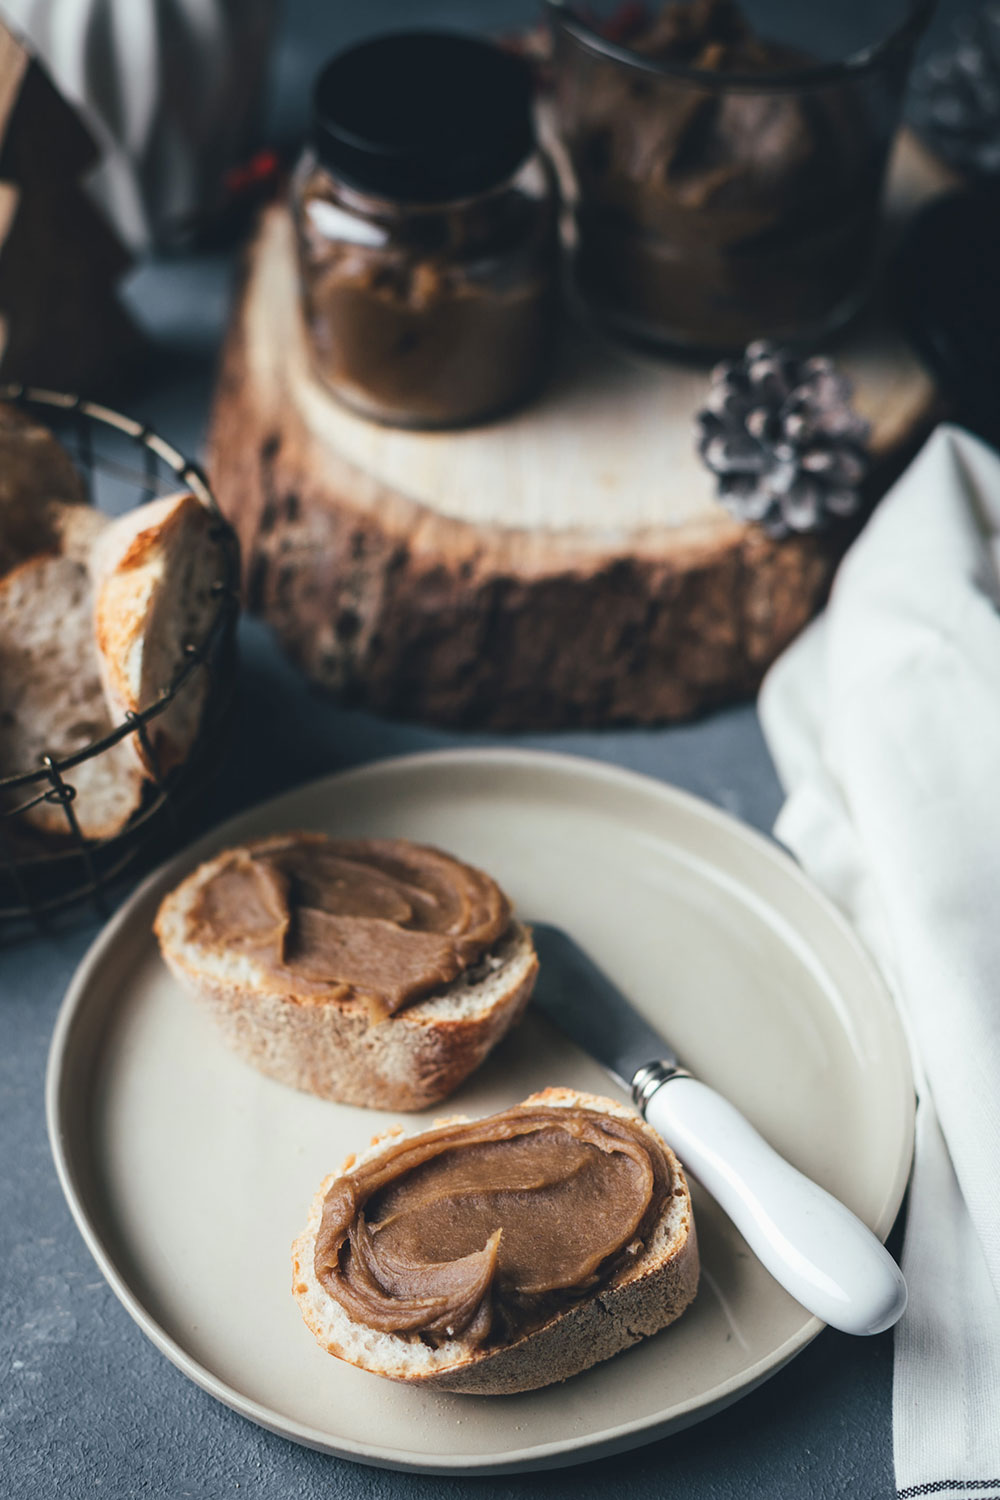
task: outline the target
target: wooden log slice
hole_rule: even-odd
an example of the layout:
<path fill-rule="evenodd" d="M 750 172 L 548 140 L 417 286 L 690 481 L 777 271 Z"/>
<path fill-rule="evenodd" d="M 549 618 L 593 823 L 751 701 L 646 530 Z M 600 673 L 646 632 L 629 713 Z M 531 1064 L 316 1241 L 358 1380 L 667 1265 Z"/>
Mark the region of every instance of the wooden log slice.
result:
<path fill-rule="evenodd" d="M 444 434 L 382 428 L 353 414 L 331 397 L 311 370 L 299 303 L 291 221 L 281 206 L 266 213 L 254 242 L 223 360 L 210 440 L 210 473 L 220 502 L 241 535 L 249 606 L 271 622 L 288 651 L 314 681 L 370 708 L 416 719 L 504 728 L 660 721 L 679 718 L 755 691 L 764 671 L 823 600 L 847 533 L 776 542 L 723 511 L 694 449 L 693 416 L 706 391 L 706 370 L 628 353 L 580 330 L 568 330 L 549 386 L 534 406 L 484 427 Z M 856 404 L 871 424 L 878 486 L 926 428 L 936 403 L 932 383 L 899 337 L 876 325 L 852 335 L 836 355 L 854 383 Z"/>

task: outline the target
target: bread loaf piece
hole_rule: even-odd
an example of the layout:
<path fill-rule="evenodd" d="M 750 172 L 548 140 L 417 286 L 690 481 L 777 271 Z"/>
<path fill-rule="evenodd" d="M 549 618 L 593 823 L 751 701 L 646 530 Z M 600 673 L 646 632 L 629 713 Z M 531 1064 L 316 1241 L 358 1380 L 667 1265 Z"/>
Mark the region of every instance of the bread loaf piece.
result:
<path fill-rule="evenodd" d="M 93 546 L 107 524 L 107 517 L 87 503 L 83 482 L 72 461 L 51 432 L 12 407 L 0 404 L 0 711 L 0 776 L 38 770 L 46 753 L 58 760 L 81 751 L 113 729 L 101 686 L 92 615 L 93 597 L 88 565 Z M 109 838 L 120 832 L 142 802 L 142 781 L 128 747 L 120 745 L 67 771 L 64 780 L 74 788 L 72 808 L 84 838 Z M 66 810 L 58 801 L 42 801 L 3 831 L 10 848 L 37 833 L 60 840 L 73 836 Z M 39 784 L 7 793 L 5 807 L 19 807 L 45 789 Z"/>
<path fill-rule="evenodd" d="M 82 750 L 111 731 L 112 726 L 101 686 L 93 632 L 91 585 L 87 567 L 77 556 L 31 557 L 0 580 L 0 774 L 9 775 L 38 769 L 46 753 L 58 760 Z M 119 833 L 142 802 L 143 777 L 128 746 L 120 743 L 66 772 L 64 779 L 76 789 L 72 808 L 85 838 L 106 839 Z M 64 808 L 57 802 L 42 801 L 23 814 L 23 822 L 43 834 L 69 837 L 70 827 Z M 38 787 L 8 793 L 8 803 L 18 806 L 39 791 Z"/>
<path fill-rule="evenodd" d="M 35 496 L 29 503 L 0 507 L 0 576 L 28 559 L 39 556 L 69 556 L 80 562 L 87 563 L 96 540 L 109 522 L 106 515 L 90 505 L 69 503 L 56 499 L 41 499 Z"/>
<path fill-rule="evenodd" d="M 155 500 L 123 515 L 106 528 L 93 550 L 92 567 L 96 589 L 95 622 L 103 685 L 115 723 L 154 704 L 170 689 L 184 663 L 186 646 L 203 642 L 218 604 L 213 588 L 221 573 L 218 548 L 212 537 L 213 515 L 190 493 Z M 199 728 L 210 679 L 204 662 L 194 669 L 167 709 L 148 721 L 147 730 L 154 756 L 148 757 L 137 734 L 128 744 L 146 771 L 164 775 L 186 759 Z"/>
<path fill-rule="evenodd" d="M 48 429 L 14 407 L 0 403 L 0 575 L 7 572 L 32 556 L 70 552 L 82 558 L 104 520 L 100 513 L 87 505 L 83 480 L 67 452 Z"/>
<path fill-rule="evenodd" d="M 56 500 L 50 500 L 42 506 L 41 513 L 50 536 L 53 552 L 88 565 L 95 545 L 109 523 L 108 515 L 90 505 L 72 505 Z"/>
<path fill-rule="evenodd" d="M 252 1066 L 288 1085 L 342 1102 L 381 1109 L 420 1110 L 443 1100 L 475 1069 L 524 1011 L 537 973 L 537 960 L 528 928 L 510 918 L 491 949 L 431 993 L 382 1020 L 373 1020 L 371 1007 L 362 996 L 329 994 L 290 973 L 278 973 L 245 949 L 207 941 L 194 918 L 203 889 L 234 858 L 265 854 L 294 840 L 322 845 L 321 836 L 282 835 L 225 852 L 201 866 L 162 902 L 154 925 L 163 956 L 176 977 L 206 1006 L 230 1046 Z"/>
<path fill-rule="evenodd" d="M 0 403 L 0 508 L 31 504 L 43 497 L 73 503 L 86 501 L 86 492 L 80 474 L 69 455 L 50 430 L 17 408 L 6 403 Z"/>
<path fill-rule="evenodd" d="M 37 770 L 45 754 L 59 760 L 83 751 L 119 725 L 128 712 L 152 705 L 172 685 L 184 661 L 186 642 L 202 643 L 214 613 L 219 557 L 211 536 L 212 517 L 193 495 L 175 495 L 139 508 L 114 521 L 88 504 L 80 474 L 54 435 L 13 408 L 0 404 L 0 776 Z M 64 781 L 73 788 L 72 808 L 84 838 L 103 841 L 120 833 L 143 802 L 145 785 L 155 771 L 164 774 L 185 758 L 198 731 L 207 687 L 208 669 L 200 665 L 168 708 L 148 726 L 156 763 L 147 758 L 137 733 L 66 771 Z M 3 829 L 9 846 L 24 837 L 69 838 L 73 832 L 65 807 L 55 800 L 40 802 Z M 39 793 L 39 787 L 6 794 L 4 807 L 18 807 Z"/>
<path fill-rule="evenodd" d="M 356 1322 L 320 1281 L 314 1261 L 325 1201 L 335 1183 L 389 1152 L 407 1133 L 399 1127 L 376 1138 L 359 1159 L 349 1158 L 340 1173 L 326 1177 L 313 1201 L 305 1229 L 292 1246 L 292 1288 L 302 1316 L 320 1345 L 329 1353 L 374 1374 L 426 1388 L 476 1394 L 508 1394 L 536 1389 L 566 1379 L 632 1346 L 677 1319 L 696 1295 L 699 1272 L 698 1248 L 688 1187 L 680 1164 L 658 1136 L 628 1108 L 610 1100 L 564 1088 L 550 1088 L 528 1098 L 519 1109 L 532 1107 L 585 1109 L 633 1121 L 664 1152 L 670 1169 L 671 1189 L 641 1253 L 618 1270 L 606 1285 L 509 1344 L 476 1346 L 457 1338 L 434 1345 L 418 1336 L 389 1333 Z M 464 1117 L 436 1123 L 436 1127 L 460 1122 Z"/>

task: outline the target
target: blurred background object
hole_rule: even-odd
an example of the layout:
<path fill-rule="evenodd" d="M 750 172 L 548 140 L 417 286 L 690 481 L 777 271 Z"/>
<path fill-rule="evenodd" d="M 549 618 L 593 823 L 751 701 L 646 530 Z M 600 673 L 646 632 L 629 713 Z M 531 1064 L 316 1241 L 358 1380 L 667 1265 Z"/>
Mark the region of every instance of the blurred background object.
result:
<path fill-rule="evenodd" d="M 848 322 L 874 287 L 884 181 L 913 51 L 929 16 L 932 0 L 872 0 L 862 15 L 857 7 L 794 8 L 775 0 L 695 0 L 691 5 L 580 5 L 547 0 L 553 38 L 554 122 L 563 186 L 572 209 L 574 281 L 586 309 L 618 332 L 681 349 L 733 352 L 761 336 L 810 345 Z"/>
<path fill-rule="evenodd" d="M 928 206 L 914 221 L 897 254 L 892 285 L 903 325 L 928 367 L 933 371 L 963 424 L 995 445 L 1000 441 L 1000 204 L 1000 181 L 993 179 L 961 192 L 951 193 Z"/>
<path fill-rule="evenodd" d="M 89 131 L 16 36 L 0 23 L 0 378 L 104 394 L 137 363 L 144 344 L 118 298 L 118 284 L 131 263 L 131 256 L 108 220 L 86 191 L 86 176 L 100 158 Z"/>
<path fill-rule="evenodd" d="M 900 248 L 893 269 L 892 284 L 903 327 L 946 392 L 959 419 L 991 443 L 1000 442 L 1000 248 L 1000 4 L 995 0 L 963 13 L 938 35 L 914 75 L 908 118 L 925 146 L 952 170 L 954 191 L 925 208 L 914 220 Z"/>
<path fill-rule="evenodd" d="M 127 244 L 136 251 L 171 242 L 199 219 L 220 210 L 226 171 L 247 153 L 258 116 L 259 92 L 268 53 L 275 0 L 1 0 L 0 14 L 45 66 L 58 90 L 82 115 L 101 153 L 90 179 L 91 191 Z"/>
<path fill-rule="evenodd" d="M 948 41 L 934 47 L 914 74 L 910 112 L 911 121 L 927 145 L 959 172 L 975 176 L 1000 175 L 1000 3 L 992 2 L 956 20 Z"/>

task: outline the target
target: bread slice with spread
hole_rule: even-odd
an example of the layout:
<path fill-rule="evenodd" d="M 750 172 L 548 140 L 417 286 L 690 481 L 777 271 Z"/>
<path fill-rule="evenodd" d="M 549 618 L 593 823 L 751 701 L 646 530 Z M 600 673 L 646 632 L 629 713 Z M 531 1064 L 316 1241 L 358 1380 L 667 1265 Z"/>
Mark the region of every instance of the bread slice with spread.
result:
<path fill-rule="evenodd" d="M 700 1262 L 689 1191 L 682 1168 L 661 1138 L 631 1110 L 609 1099 L 552 1087 L 485 1121 L 443 1120 L 421 1136 L 391 1129 L 322 1183 L 312 1203 L 306 1227 L 292 1247 L 293 1293 L 307 1326 L 325 1351 L 371 1373 L 426 1388 L 476 1394 L 505 1394 L 533 1390 L 568 1378 L 656 1333 L 679 1317 L 696 1295 Z"/>
<path fill-rule="evenodd" d="M 163 956 L 176 977 L 204 1003 L 232 1048 L 257 1069 L 289 1085 L 341 1102 L 383 1109 L 418 1110 L 443 1100 L 475 1069 L 523 1012 L 538 966 L 529 930 L 514 918 L 506 898 L 489 876 L 440 851 L 403 840 L 342 840 L 298 832 L 261 840 L 225 852 L 200 866 L 162 902 L 154 925 Z"/>

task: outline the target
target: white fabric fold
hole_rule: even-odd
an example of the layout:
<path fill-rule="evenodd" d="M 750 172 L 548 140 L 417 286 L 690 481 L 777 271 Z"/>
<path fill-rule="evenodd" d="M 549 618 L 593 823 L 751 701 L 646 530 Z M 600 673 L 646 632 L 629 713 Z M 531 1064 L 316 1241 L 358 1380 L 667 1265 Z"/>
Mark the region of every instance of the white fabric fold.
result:
<path fill-rule="evenodd" d="M 885 499 L 840 568 L 827 610 L 772 667 L 759 697 L 762 726 L 788 797 L 774 832 L 852 920 L 881 965 L 910 1036 L 919 1101 L 915 1160 L 903 1257 L 911 1303 L 896 1333 L 893 1398 L 894 1454 L 898 1494 L 954 1500 L 1000 1500 L 1000 609 L 1000 457 L 959 428 L 942 426 Z"/>

